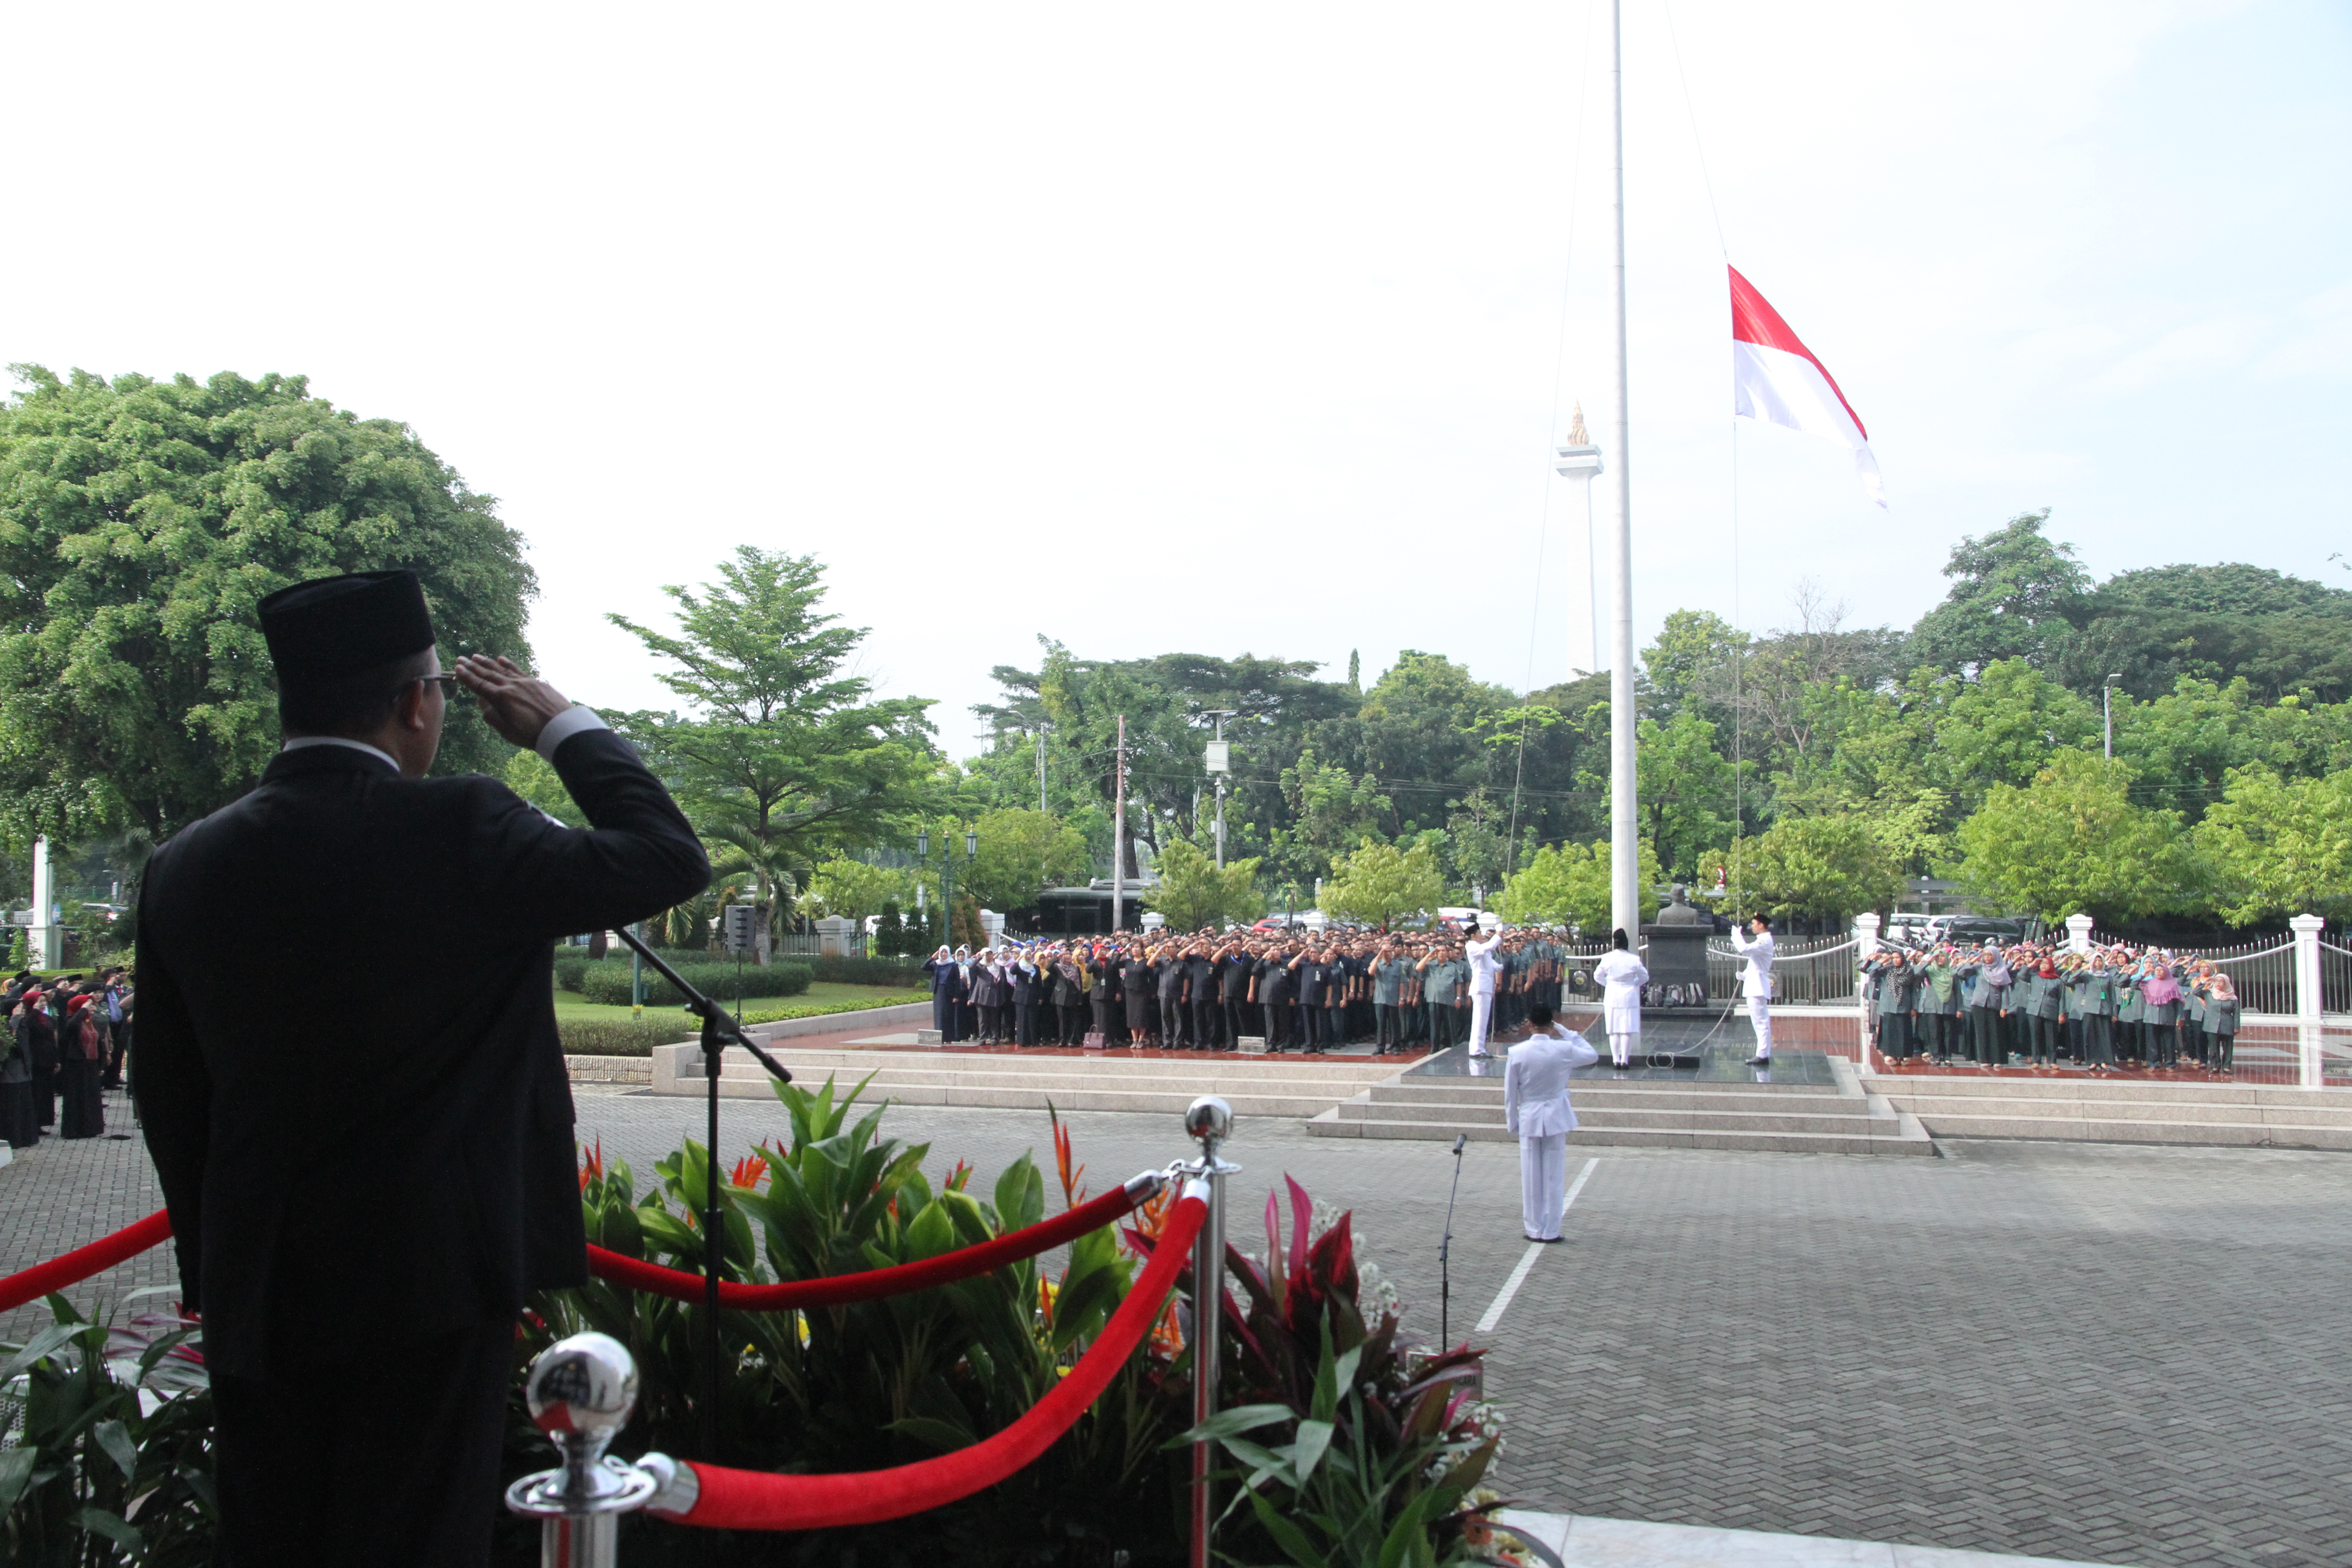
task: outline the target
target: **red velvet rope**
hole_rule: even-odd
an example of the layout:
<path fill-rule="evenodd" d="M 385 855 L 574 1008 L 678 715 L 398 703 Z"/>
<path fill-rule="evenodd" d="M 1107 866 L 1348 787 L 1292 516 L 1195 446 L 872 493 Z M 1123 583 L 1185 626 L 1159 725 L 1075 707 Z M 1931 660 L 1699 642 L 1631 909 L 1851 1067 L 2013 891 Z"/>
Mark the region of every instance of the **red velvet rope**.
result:
<path fill-rule="evenodd" d="M 692 1463 L 699 1492 L 689 1512 L 666 1516 L 685 1524 L 714 1528 L 779 1531 L 835 1528 L 888 1521 L 945 1505 L 995 1484 L 1034 1462 L 1095 1403 L 1153 1325 L 1207 1214 L 1206 1204 L 1189 1196 L 1175 1205 L 1141 1274 L 1087 1352 L 1035 1405 L 1001 1432 L 956 1452 L 883 1470 L 821 1475 L 779 1475 Z"/>
<path fill-rule="evenodd" d="M 160 1210 L 132 1225 L 83 1247 L 0 1280 L 0 1311 L 12 1310 L 95 1276 L 168 1239 L 173 1232 L 167 1212 Z"/>
<path fill-rule="evenodd" d="M 976 1245 L 919 1261 L 852 1274 L 761 1285 L 720 1281 L 721 1307 L 740 1310 L 779 1310 L 863 1301 L 932 1288 L 984 1274 L 1009 1263 L 1037 1255 L 1108 1224 L 1137 1207 L 1150 1189 L 1135 1194 L 1124 1187 L 1111 1190 L 1052 1219 Z M 613 1283 L 691 1303 L 705 1300 L 706 1277 L 631 1258 L 591 1244 L 588 1248 L 590 1272 Z"/>

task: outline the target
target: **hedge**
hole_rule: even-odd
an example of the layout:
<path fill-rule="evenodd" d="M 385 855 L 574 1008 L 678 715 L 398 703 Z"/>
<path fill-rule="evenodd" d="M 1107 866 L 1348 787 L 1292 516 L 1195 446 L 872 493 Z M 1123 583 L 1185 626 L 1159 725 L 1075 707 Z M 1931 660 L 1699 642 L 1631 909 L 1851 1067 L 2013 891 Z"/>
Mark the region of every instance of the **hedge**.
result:
<path fill-rule="evenodd" d="M 814 979 L 827 983 L 887 986 L 895 988 L 929 991 L 929 979 L 918 963 L 887 958 L 814 956 L 797 960 L 811 966 Z"/>
<path fill-rule="evenodd" d="M 631 967 L 626 957 L 582 965 L 575 989 L 588 1002 L 626 1005 L 633 1001 Z M 745 963 L 740 979 L 744 994 L 764 997 L 796 995 L 805 991 L 814 978 L 810 965 L 797 962 L 774 963 L 763 970 Z M 672 963 L 683 979 L 715 998 L 729 999 L 736 995 L 737 964 L 703 959 L 698 962 Z M 647 967 L 644 974 L 646 1004 L 649 1005 L 679 1005 L 685 999 L 659 973 Z"/>
<path fill-rule="evenodd" d="M 566 1055 L 647 1056 L 655 1046 L 692 1040 L 699 1030 L 696 1019 L 673 1006 L 658 1014 L 649 1011 L 644 1017 L 625 1019 L 589 1019 L 559 1017 L 559 1031 Z M 743 1021 L 747 1026 L 807 1017 L 849 1014 L 926 1000 L 925 995 L 905 994 L 870 1001 L 806 1004 L 746 1011 Z"/>

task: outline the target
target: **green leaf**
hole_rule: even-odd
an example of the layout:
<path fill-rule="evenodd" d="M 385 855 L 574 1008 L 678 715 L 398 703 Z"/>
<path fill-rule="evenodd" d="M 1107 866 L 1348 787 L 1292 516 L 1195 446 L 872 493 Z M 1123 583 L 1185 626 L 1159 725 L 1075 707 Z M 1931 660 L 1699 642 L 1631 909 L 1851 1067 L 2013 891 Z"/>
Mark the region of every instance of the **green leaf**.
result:
<path fill-rule="evenodd" d="M 1320 1462 L 1328 1447 L 1337 1428 L 1331 1422 L 1307 1419 L 1300 1421 L 1292 1447 L 1292 1463 L 1297 1485 L 1304 1486 Z"/>
<path fill-rule="evenodd" d="M 1317 1551 L 1313 1543 L 1262 1494 L 1252 1492 L 1250 1500 L 1262 1526 L 1299 1568 L 1328 1568 L 1329 1560 L 1327 1555 Z"/>
<path fill-rule="evenodd" d="M 4 1365 L 0 1365 L 0 1384 L 5 1384 L 73 1339 L 82 1326 L 77 1322 L 57 1322 L 41 1330 Z"/>
<path fill-rule="evenodd" d="M 1221 1439 L 1292 1419 L 1296 1414 L 1288 1405 L 1278 1404 L 1258 1404 L 1234 1407 L 1217 1412 L 1208 1420 L 1167 1441 L 1162 1447 L 1170 1449 L 1190 1446 L 1199 1441 Z"/>
<path fill-rule="evenodd" d="M 143 1549 L 143 1538 L 140 1531 L 111 1511 L 96 1506 L 85 1506 L 74 1516 L 74 1521 L 85 1531 L 104 1536 L 134 1553 Z"/>
<path fill-rule="evenodd" d="M 36 1447 L 22 1447 L 0 1449 L 0 1516 L 5 1516 L 14 1506 L 27 1486 L 40 1457 L 40 1451 Z"/>
<path fill-rule="evenodd" d="M 885 1429 L 906 1436 L 942 1452 L 952 1452 L 970 1447 L 976 1439 L 974 1433 L 943 1420 L 921 1416 L 910 1416 L 885 1424 Z"/>
<path fill-rule="evenodd" d="M 128 1482 L 136 1476 L 137 1452 L 123 1421 L 111 1419 L 100 1422 L 92 1428 L 93 1437 L 100 1447 L 115 1464 Z"/>
<path fill-rule="evenodd" d="M 1436 1494 L 1433 1490 L 1422 1492 L 1399 1514 L 1382 1544 L 1375 1568 L 1401 1568 L 1419 1547 L 1419 1555 L 1427 1555 L 1427 1512 Z"/>

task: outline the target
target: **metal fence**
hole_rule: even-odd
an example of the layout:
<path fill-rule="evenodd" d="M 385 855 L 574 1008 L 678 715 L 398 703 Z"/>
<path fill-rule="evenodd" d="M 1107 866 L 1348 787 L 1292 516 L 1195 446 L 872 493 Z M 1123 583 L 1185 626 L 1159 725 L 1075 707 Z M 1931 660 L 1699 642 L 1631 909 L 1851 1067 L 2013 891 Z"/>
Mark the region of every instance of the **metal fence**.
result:
<path fill-rule="evenodd" d="M 2179 957 L 2210 961 L 2231 977 L 2239 994 L 2242 1013 L 2294 1016 L 2297 1010 L 2294 939 L 2262 939 L 2238 943 L 2200 942 L 2191 938 L 2178 945 L 2137 942 L 2095 929 L 2090 936 L 2094 945 L 2157 946 Z"/>
<path fill-rule="evenodd" d="M 1776 939 L 1773 964 L 1774 1001 L 1790 1005 L 1854 1005 L 1859 994 L 1856 941 L 1849 935 Z M 1708 984 L 1711 1002 L 1738 998 L 1745 963 L 1732 947 L 1708 944 Z"/>
<path fill-rule="evenodd" d="M 773 939 L 772 951 L 781 956 L 823 956 L 824 938 L 816 934 L 786 933 Z M 863 957 L 867 953 L 866 938 L 861 933 L 845 938 L 847 956 Z"/>
<path fill-rule="evenodd" d="M 2318 944 L 2323 1013 L 2352 1014 L 2352 952 L 2323 940 Z"/>

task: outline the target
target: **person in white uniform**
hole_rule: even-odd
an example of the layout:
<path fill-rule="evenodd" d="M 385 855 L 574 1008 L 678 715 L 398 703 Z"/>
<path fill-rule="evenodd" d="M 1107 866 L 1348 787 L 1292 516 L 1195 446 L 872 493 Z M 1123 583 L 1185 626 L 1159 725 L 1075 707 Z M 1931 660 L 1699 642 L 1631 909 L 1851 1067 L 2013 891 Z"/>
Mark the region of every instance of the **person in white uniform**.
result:
<path fill-rule="evenodd" d="M 1484 942 L 1467 942 L 1464 950 L 1470 967 L 1470 997 L 1472 1009 L 1468 1054 L 1475 1058 L 1490 1057 L 1488 1047 L 1499 964 L 1498 953 L 1503 936 L 1499 925 Z"/>
<path fill-rule="evenodd" d="M 1744 963 L 1741 978 L 1742 994 L 1746 997 L 1758 1047 L 1748 1066 L 1769 1066 L 1771 1053 L 1771 1030 L 1769 1004 L 1772 994 L 1772 968 L 1774 945 L 1769 916 L 1754 915 L 1749 921 L 1754 939 L 1735 928 L 1731 937 Z"/>
<path fill-rule="evenodd" d="M 1528 1240 L 1558 1242 L 1565 1194 L 1565 1138 L 1579 1125 L 1568 1092 L 1573 1068 L 1596 1064 L 1599 1055 L 1580 1036 L 1554 1022 L 1552 1008 L 1540 1003 L 1531 1005 L 1527 1016 L 1534 1033 L 1509 1050 L 1505 1074 L 1507 1130 L 1521 1142 L 1523 1226 Z"/>
<path fill-rule="evenodd" d="M 1650 977 L 1645 965 L 1632 953 L 1629 934 L 1622 928 L 1613 931 L 1613 950 L 1593 967 L 1593 977 L 1604 985 L 1603 1020 L 1610 1045 L 1612 1066 L 1621 1069 L 1628 1068 L 1641 1028 L 1642 990 Z"/>

